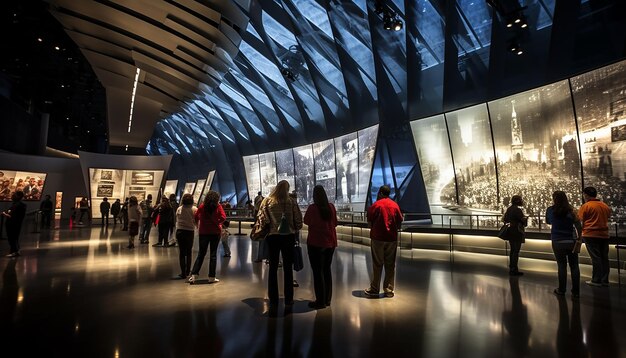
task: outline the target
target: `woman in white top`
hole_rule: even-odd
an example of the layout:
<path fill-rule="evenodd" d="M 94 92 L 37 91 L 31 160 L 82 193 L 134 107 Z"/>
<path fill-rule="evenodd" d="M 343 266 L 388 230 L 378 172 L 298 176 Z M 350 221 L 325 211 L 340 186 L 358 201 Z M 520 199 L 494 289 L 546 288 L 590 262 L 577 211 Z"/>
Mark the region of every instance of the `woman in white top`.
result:
<path fill-rule="evenodd" d="M 179 278 L 184 279 L 190 275 L 191 268 L 192 252 L 194 232 L 196 226 L 194 216 L 197 210 L 196 206 L 193 205 L 194 201 L 192 194 L 184 194 L 181 201 L 181 205 L 176 209 L 176 238 L 178 242 L 179 250 L 179 260 L 181 272 L 178 276 Z"/>

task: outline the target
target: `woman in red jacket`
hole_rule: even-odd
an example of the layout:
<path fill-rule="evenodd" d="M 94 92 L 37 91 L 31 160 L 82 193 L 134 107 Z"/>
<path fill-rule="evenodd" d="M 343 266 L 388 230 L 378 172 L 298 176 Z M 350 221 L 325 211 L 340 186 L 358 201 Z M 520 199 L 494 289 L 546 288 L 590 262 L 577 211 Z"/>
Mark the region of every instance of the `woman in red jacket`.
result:
<path fill-rule="evenodd" d="M 220 199 L 220 194 L 214 191 L 209 191 L 203 202 L 195 213 L 194 218 L 199 227 L 199 251 L 188 281 L 191 285 L 196 281 L 208 248 L 210 245 L 209 264 L 209 283 L 220 282 L 216 277 L 216 266 L 217 250 L 220 239 L 222 224 L 225 220 L 226 216 L 224 211 L 219 203 Z"/>
<path fill-rule="evenodd" d="M 332 286 L 331 265 L 334 252 L 337 245 L 336 227 L 337 223 L 336 210 L 333 204 L 329 203 L 326 192 L 321 185 L 315 185 L 313 192 L 313 201 L 315 202 L 308 207 L 304 217 L 304 223 L 308 225 L 307 248 L 310 263 L 313 275 L 314 289 L 316 297 L 315 301 L 309 303 L 309 307 L 316 309 L 323 308 L 330 305 L 332 293 Z"/>

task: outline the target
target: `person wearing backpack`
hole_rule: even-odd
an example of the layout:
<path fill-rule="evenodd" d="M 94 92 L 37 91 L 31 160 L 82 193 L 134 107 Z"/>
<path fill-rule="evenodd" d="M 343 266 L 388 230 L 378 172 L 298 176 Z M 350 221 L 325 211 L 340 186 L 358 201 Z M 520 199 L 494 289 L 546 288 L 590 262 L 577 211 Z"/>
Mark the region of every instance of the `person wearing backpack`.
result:
<path fill-rule="evenodd" d="M 281 180 L 267 198 L 263 200 L 260 206 L 260 210 L 264 210 L 268 213 L 267 218 L 270 229 L 269 234 L 265 240 L 269 248 L 269 254 L 268 295 L 270 303 L 270 310 L 275 310 L 278 303 L 279 294 L 278 291 L 278 275 L 279 259 L 282 254 L 283 260 L 283 285 L 284 289 L 285 305 L 290 307 L 294 304 L 293 271 L 293 258 L 296 233 L 302 228 L 303 220 L 301 212 L 296 201 L 289 196 L 289 184 L 286 180 Z"/>

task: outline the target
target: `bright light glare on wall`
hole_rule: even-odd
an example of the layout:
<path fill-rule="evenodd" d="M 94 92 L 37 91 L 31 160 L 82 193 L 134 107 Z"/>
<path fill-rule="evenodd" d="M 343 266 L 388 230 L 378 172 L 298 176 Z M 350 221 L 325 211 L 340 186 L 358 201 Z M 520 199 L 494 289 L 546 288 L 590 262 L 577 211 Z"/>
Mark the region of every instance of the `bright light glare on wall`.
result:
<path fill-rule="evenodd" d="M 128 133 L 132 132 L 131 131 L 133 115 L 135 97 L 136 95 L 137 86 L 140 72 L 140 71 L 139 67 L 137 69 L 134 81 L 132 93 L 131 97 L 130 112 L 128 126 Z"/>

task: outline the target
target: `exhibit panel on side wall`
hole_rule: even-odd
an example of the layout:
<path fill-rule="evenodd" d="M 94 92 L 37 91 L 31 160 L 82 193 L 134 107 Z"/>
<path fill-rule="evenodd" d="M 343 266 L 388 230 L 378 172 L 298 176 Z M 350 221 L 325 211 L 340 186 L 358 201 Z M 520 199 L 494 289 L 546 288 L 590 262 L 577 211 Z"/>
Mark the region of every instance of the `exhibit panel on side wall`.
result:
<path fill-rule="evenodd" d="M 289 183 L 290 187 L 290 192 L 296 189 L 295 182 L 294 161 L 293 150 L 291 149 L 284 150 L 275 152 L 276 160 L 276 165 L 277 181 L 285 180 Z"/>
<path fill-rule="evenodd" d="M 193 194 L 196 184 L 195 182 L 187 182 L 184 187 L 183 190 L 181 197 L 182 199 L 182 195 L 187 194 Z"/>
<path fill-rule="evenodd" d="M 17 191 L 21 191 L 25 194 L 23 200 L 28 201 L 37 201 L 41 200 L 47 174 L 22 171 L 16 171 L 0 169 L 0 201 L 12 201 L 11 196 Z"/>
<path fill-rule="evenodd" d="M 261 190 L 260 177 L 259 160 L 258 155 L 252 155 L 250 156 L 244 156 L 243 160 L 246 177 L 249 197 L 251 201 L 257 194 Z"/>
<path fill-rule="evenodd" d="M 215 175 L 215 170 L 211 171 L 210 171 L 205 182 L 204 188 L 200 197 L 199 202 L 199 203 L 203 203 L 204 199 L 208 193 L 211 189 Z"/>
<path fill-rule="evenodd" d="M 164 174 L 164 170 L 131 170 L 96 168 L 89 168 L 89 179 L 91 199 L 92 214 L 93 218 L 101 218 L 100 206 L 105 196 L 111 204 L 117 199 L 124 203 L 125 198 L 133 196 L 137 197 L 138 201 L 142 201 L 150 194 L 155 198 L 157 198 L 159 190 Z"/>
<path fill-rule="evenodd" d="M 198 205 L 202 192 L 203 192 L 206 181 L 206 179 L 199 179 L 197 182 L 193 192 L 193 196 L 195 205 Z"/>
<path fill-rule="evenodd" d="M 350 204 L 358 200 L 357 190 L 358 184 L 358 137 L 356 132 L 340 137 L 334 139 L 336 162 L 336 176 L 337 180 L 336 187 L 336 206 L 351 209 Z"/>
<path fill-rule="evenodd" d="M 167 180 L 164 187 L 163 192 L 163 196 L 168 198 L 172 194 L 176 194 L 177 190 L 178 182 L 178 180 Z"/>
<path fill-rule="evenodd" d="M 577 116 L 583 163 L 584 186 L 594 186 L 598 191 L 598 196 L 613 208 L 612 214 L 615 221 L 623 224 L 626 220 L 626 60 L 570 79 Z"/>
<path fill-rule="evenodd" d="M 334 140 L 327 140 L 321 142 L 313 143 L 313 151 L 315 167 L 315 181 L 316 185 L 321 185 L 325 190 L 330 202 L 335 202 L 336 198 L 336 170 L 335 161 L 336 161 L 334 149 Z"/>
<path fill-rule="evenodd" d="M 444 114 L 450 136 L 450 141 L 458 191 L 458 199 L 459 205 L 474 209 L 491 210 L 498 210 L 497 199 L 497 181 L 492 137 L 487 108 L 485 104 L 475 106 Z"/>
<path fill-rule="evenodd" d="M 536 226 L 548 207 L 552 204 L 552 193 L 556 190 L 565 191 L 574 205 L 581 205 L 581 177 L 576 128 L 568 81 L 562 81 L 494 101 L 488 103 L 493 131 L 499 178 L 500 208 L 503 210 L 510 205 L 510 200 L 513 195 L 522 195 L 526 214 L 533 217 L 528 226 Z"/>
<path fill-rule="evenodd" d="M 314 170 L 313 151 L 311 145 L 306 145 L 304 146 L 293 148 L 294 160 L 294 168 L 296 180 L 295 181 L 298 203 L 301 206 L 305 206 L 312 202 L 312 193 L 315 183 Z"/>
<path fill-rule="evenodd" d="M 445 120 L 443 115 L 435 116 L 411 122 L 411 126 L 424 182 L 429 202 L 433 205 L 437 206 L 448 205 L 457 205 L 456 194 L 456 186 L 449 140 Z"/>
<path fill-rule="evenodd" d="M 379 125 L 375 125 L 358 131 L 358 153 L 359 159 L 357 197 L 355 201 L 359 205 L 353 205 L 353 210 L 358 211 L 363 211 L 365 208 L 366 197 L 371 194 L 368 192 L 370 185 L 370 180 L 372 173 L 376 149 Z M 372 188 L 371 191 L 377 192 L 379 188 Z"/>

